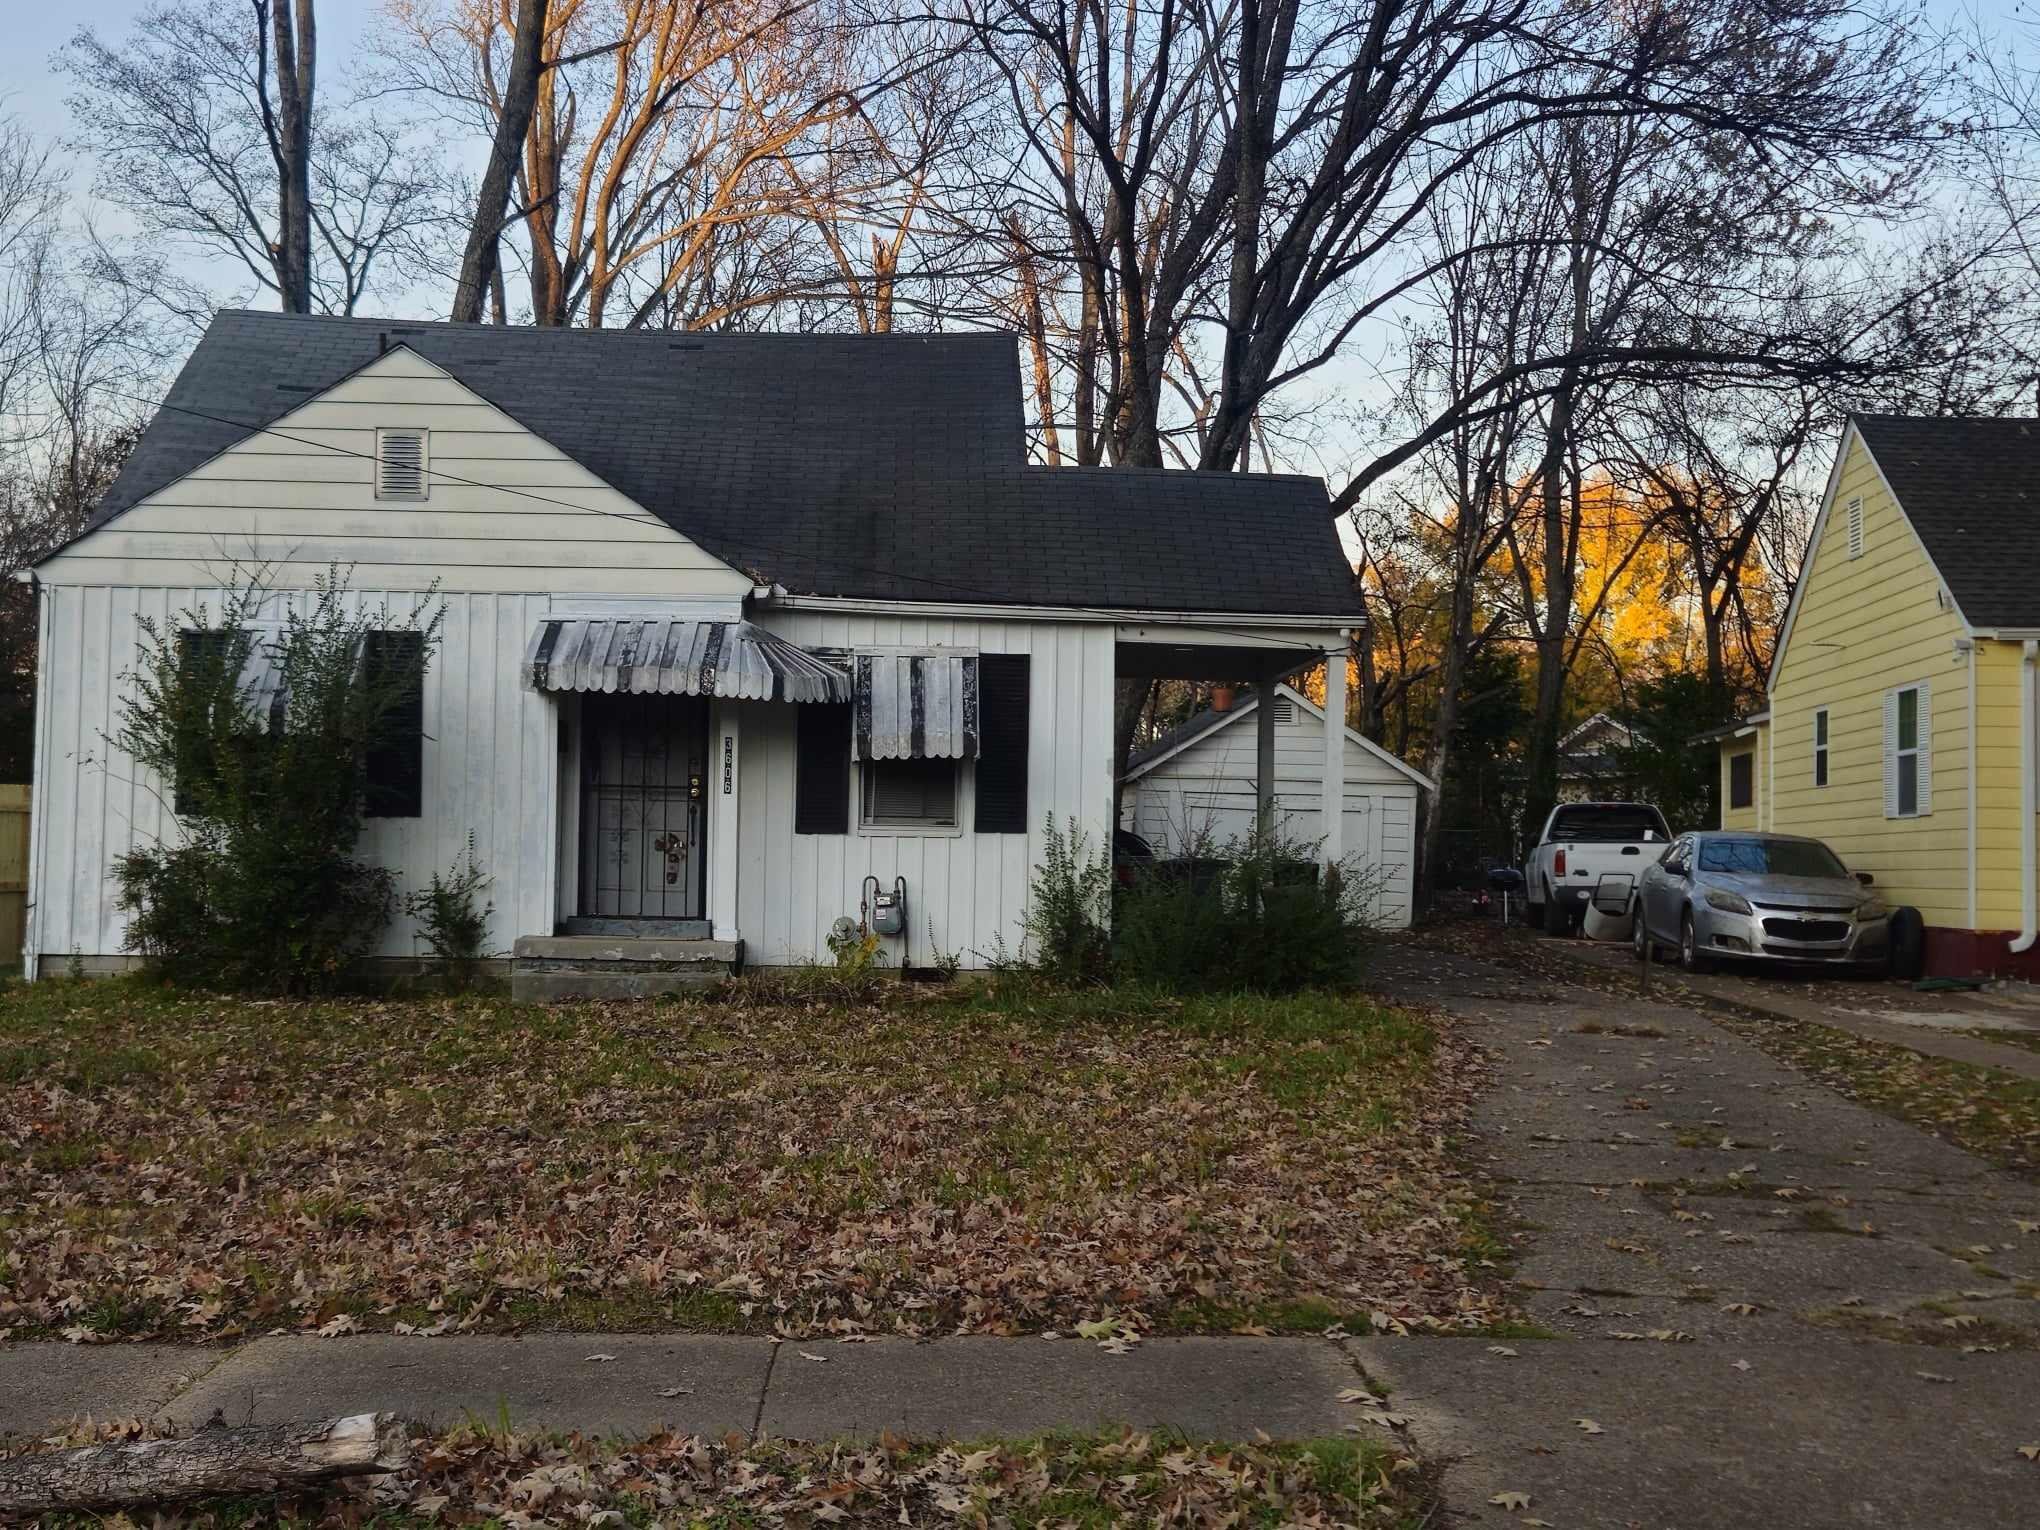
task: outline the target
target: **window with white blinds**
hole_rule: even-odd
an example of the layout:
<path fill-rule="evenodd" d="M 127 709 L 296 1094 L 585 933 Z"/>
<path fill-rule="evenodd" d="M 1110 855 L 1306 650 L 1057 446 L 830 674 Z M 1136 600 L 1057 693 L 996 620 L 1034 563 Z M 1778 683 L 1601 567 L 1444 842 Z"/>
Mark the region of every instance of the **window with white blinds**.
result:
<path fill-rule="evenodd" d="M 423 429 L 383 428 L 376 432 L 376 498 L 383 500 L 422 501 L 428 497 L 428 432 Z"/>
<path fill-rule="evenodd" d="M 868 829 L 953 829 L 959 822 L 957 805 L 959 762 L 952 759 L 906 759 L 870 760 L 860 762 L 861 786 L 861 825 Z"/>

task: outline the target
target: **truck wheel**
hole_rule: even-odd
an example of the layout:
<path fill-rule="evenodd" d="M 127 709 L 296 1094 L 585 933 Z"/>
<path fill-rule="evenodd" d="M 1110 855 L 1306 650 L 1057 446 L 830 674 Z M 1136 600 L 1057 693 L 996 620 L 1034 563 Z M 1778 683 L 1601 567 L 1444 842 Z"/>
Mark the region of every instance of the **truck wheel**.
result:
<path fill-rule="evenodd" d="M 1569 913 L 1547 884 L 1546 896 L 1543 906 L 1543 927 L 1546 934 L 1555 938 L 1571 934 L 1572 922 Z"/>
<path fill-rule="evenodd" d="M 1692 912 L 1688 910 L 1682 916 L 1681 929 L 1680 964 L 1685 971 L 1698 975 L 1709 973 L 1713 970 L 1713 962 L 1699 949 Z"/>

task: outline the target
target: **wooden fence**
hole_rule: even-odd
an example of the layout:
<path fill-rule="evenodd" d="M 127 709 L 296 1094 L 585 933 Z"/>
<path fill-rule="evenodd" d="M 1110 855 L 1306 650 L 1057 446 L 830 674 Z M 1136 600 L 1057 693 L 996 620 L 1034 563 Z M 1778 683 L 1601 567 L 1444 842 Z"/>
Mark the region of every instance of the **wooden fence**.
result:
<path fill-rule="evenodd" d="M 0 969 L 20 963 L 24 946 L 28 899 L 28 871 L 30 815 L 30 786 L 23 784 L 0 784 Z"/>

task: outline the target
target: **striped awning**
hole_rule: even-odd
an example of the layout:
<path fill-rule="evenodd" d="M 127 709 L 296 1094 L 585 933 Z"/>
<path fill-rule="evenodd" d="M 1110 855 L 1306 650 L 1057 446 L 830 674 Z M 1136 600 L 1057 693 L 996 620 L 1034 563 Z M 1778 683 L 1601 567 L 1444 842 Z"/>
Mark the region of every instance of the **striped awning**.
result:
<path fill-rule="evenodd" d="M 549 620 L 538 625 L 526 657 L 526 684 L 540 691 L 646 693 L 797 702 L 848 702 L 851 698 L 850 676 L 810 652 L 749 623 L 653 619 Z"/>
<path fill-rule="evenodd" d="M 855 656 L 855 752 L 859 759 L 976 758 L 979 739 L 978 661 L 975 654 L 862 654 Z"/>

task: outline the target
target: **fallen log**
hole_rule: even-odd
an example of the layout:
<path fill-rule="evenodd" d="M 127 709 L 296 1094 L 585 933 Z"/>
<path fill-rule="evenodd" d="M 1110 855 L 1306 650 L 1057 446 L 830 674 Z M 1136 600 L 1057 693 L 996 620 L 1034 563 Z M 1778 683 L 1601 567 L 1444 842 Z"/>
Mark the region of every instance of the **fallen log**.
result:
<path fill-rule="evenodd" d="M 205 1430 L 182 1438 L 91 1446 L 63 1451 L 27 1454 L 0 1462 L 0 1516 L 168 1503 L 210 1496 L 288 1491 L 342 1477 L 395 1471 L 408 1462 L 408 1441 L 401 1423 L 390 1414 L 363 1414 L 313 1422 Z"/>

